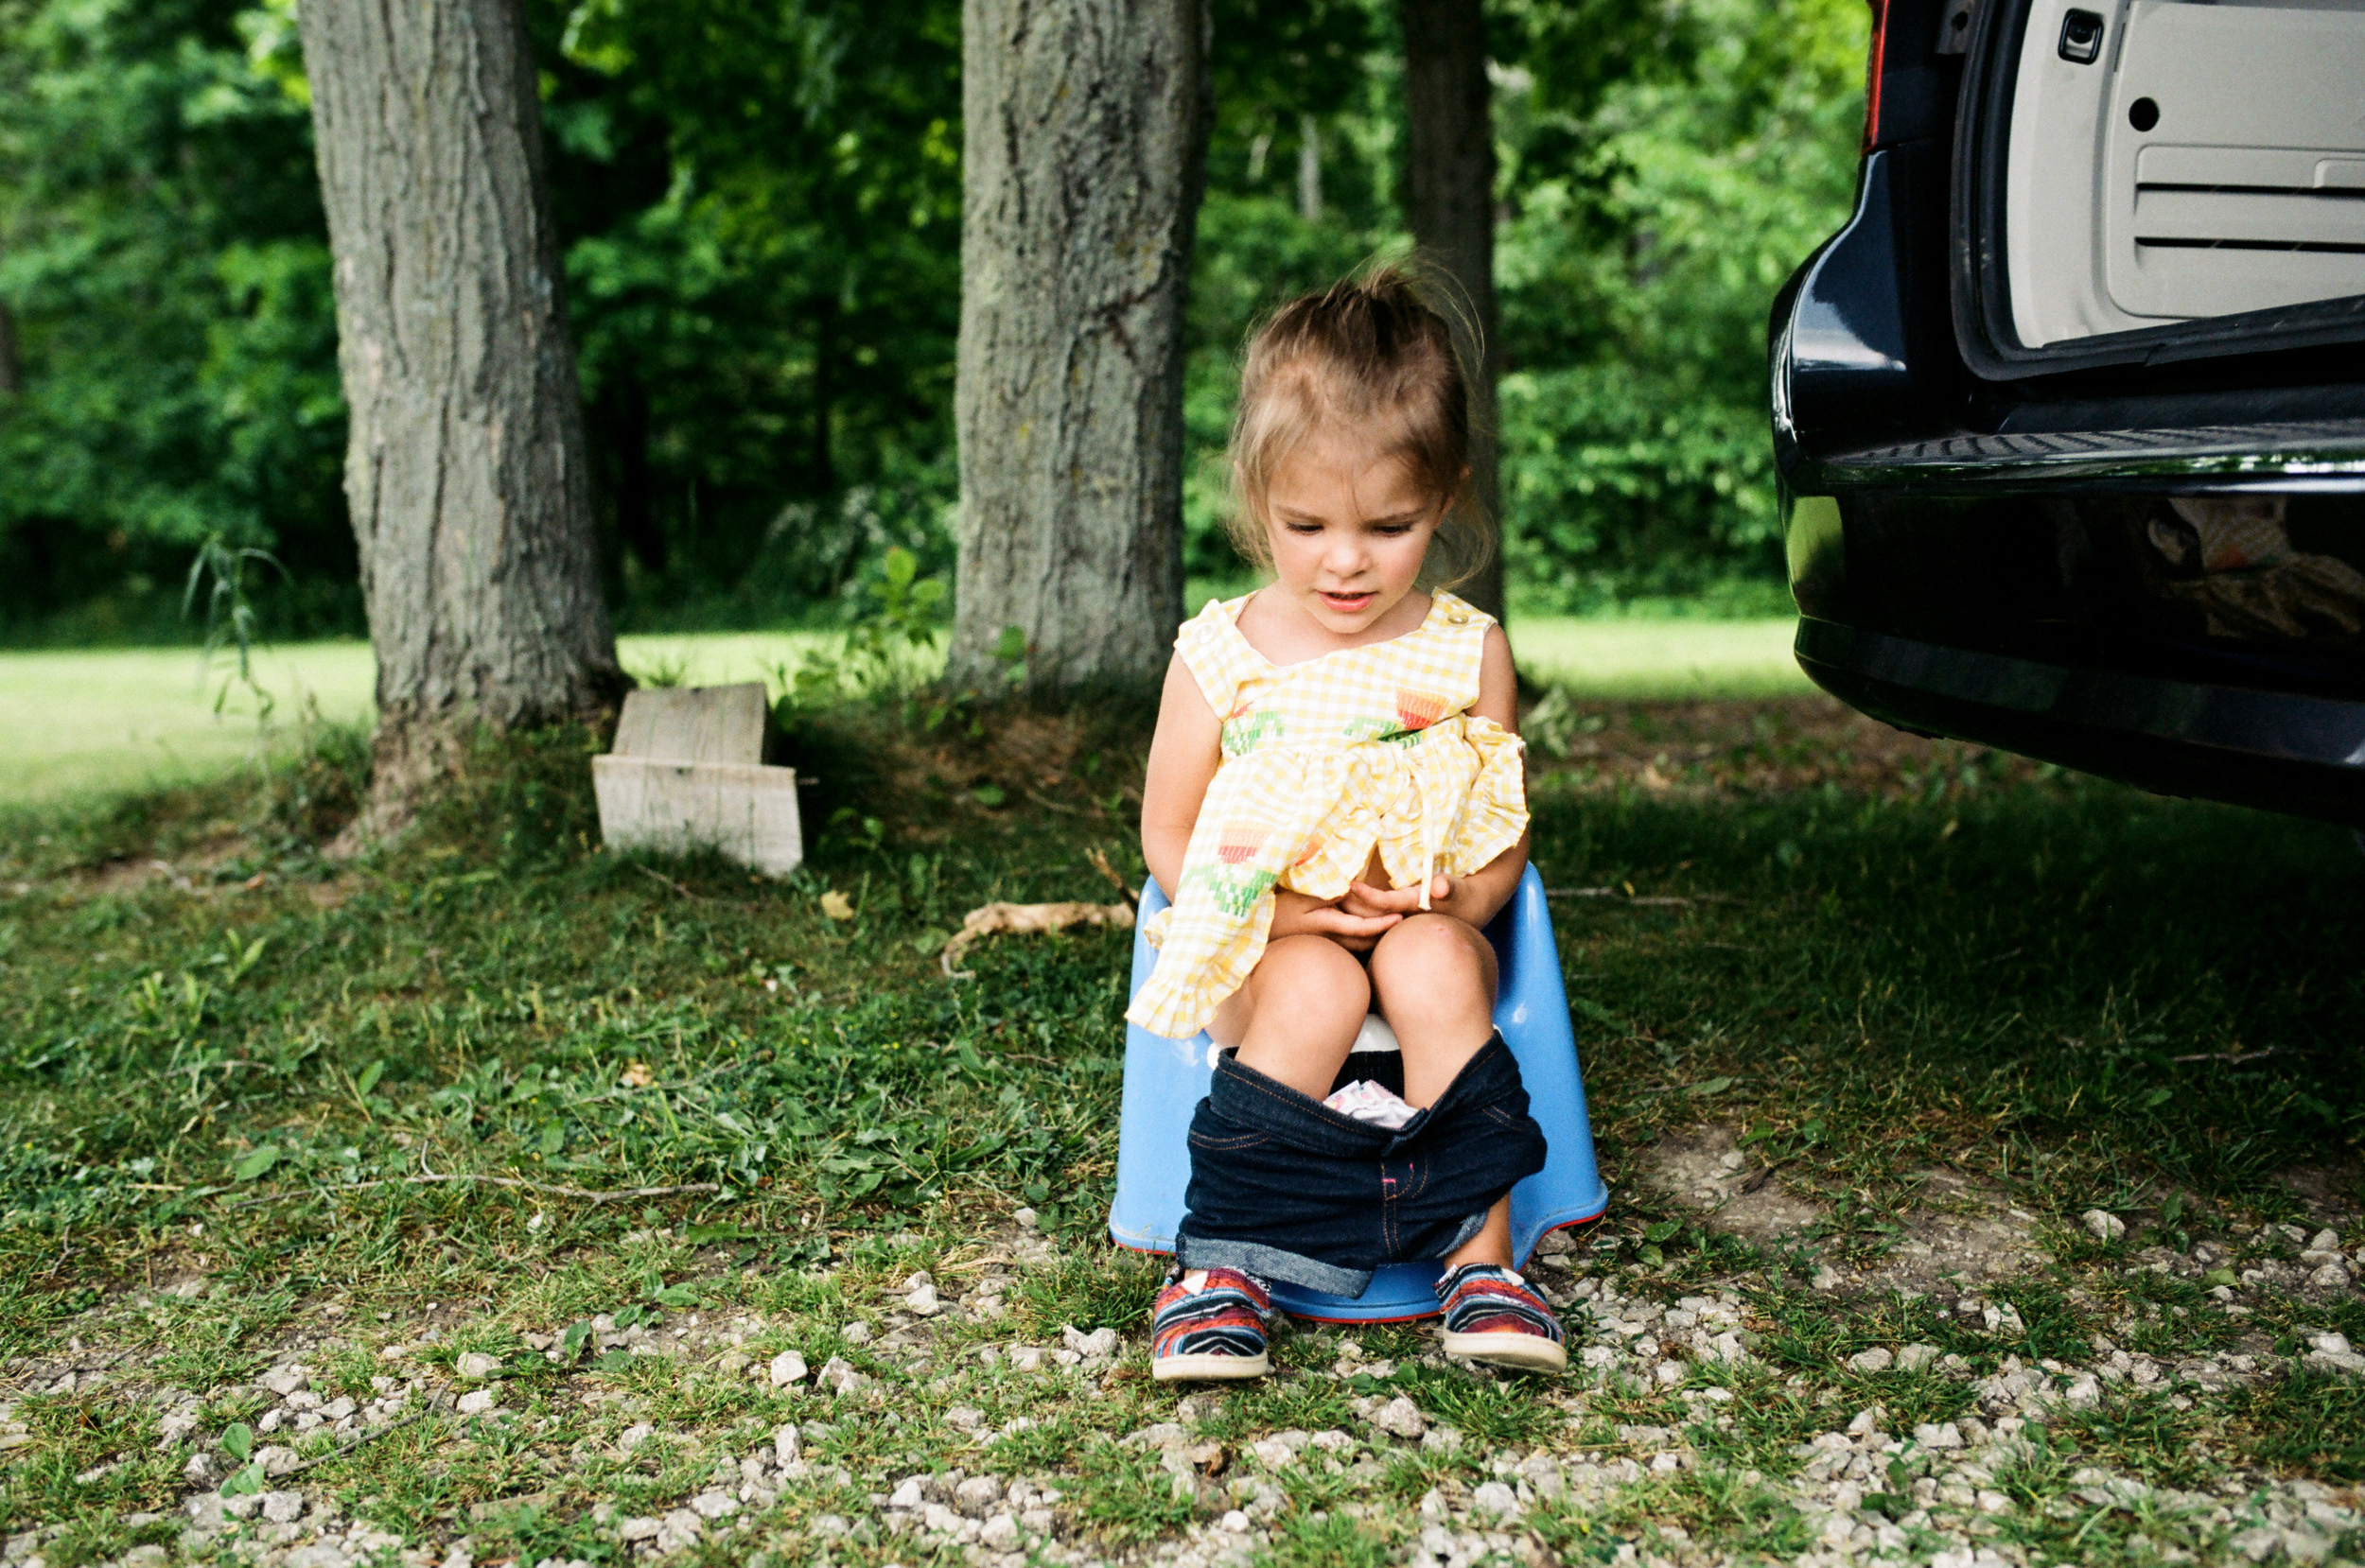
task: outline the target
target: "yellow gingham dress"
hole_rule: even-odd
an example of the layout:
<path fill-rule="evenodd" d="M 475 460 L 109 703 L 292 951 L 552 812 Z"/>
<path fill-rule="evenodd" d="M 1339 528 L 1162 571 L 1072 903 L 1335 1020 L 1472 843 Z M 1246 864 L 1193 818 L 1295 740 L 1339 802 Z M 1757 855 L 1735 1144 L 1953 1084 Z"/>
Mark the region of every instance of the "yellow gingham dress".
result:
<path fill-rule="evenodd" d="M 1494 722 L 1466 712 L 1479 694 L 1483 643 L 1493 619 L 1449 593 L 1438 592 L 1422 625 L 1402 636 L 1282 668 L 1251 647 L 1235 624 L 1247 598 L 1211 602 L 1177 636 L 1178 651 L 1221 722 L 1221 761 L 1198 815 L 1173 904 L 1145 927 L 1161 956 L 1126 1015 L 1151 1034 L 1184 1039 L 1198 1033 L 1252 972 L 1267 943 L 1277 884 L 1323 900 L 1341 897 L 1377 849 L 1393 885 L 1423 887 L 1437 869 L 1456 878 L 1480 870 L 1517 842 L 1527 824 L 1520 740 Z"/>

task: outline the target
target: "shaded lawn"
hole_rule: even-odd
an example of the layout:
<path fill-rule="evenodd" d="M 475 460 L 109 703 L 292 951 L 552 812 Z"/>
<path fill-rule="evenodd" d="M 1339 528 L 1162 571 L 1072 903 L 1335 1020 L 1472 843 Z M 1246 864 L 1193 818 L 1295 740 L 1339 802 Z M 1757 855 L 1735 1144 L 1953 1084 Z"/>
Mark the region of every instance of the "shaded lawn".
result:
<path fill-rule="evenodd" d="M 405 1228 L 310 1232 L 330 1211 L 304 1191 L 417 1168 L 527 1172 L 586 1186 L 715 1181 L 736 1212 L 803 1223 L 961 1192 L 1049 1203 L 1095 1224 L 1112 1167 L 1126 936 L 1101 933 L 986 943 L 975 984 L 948 984 L 929 956 L 964 911 L 987 900 L 1101 897 L 1088 846 L 1139 871 L 1130 828 L 1094 797 L 1138 774 L 1138 737 L 1108 733 L 1046 802 L 988 811 L 967 786 L 1008 758 L 944 757 L 903 777 L 865 776 L 861 738 L 808 738 L 840 798 L 819 802 L 812 864 L 788 883 L 758 883 L 719 864 L 656 866 L 597 852 L 579 738 L 554 739 L 488 773 L 401 852 L 342 873 L 316 861 L 301 816 L 340 786 L 324 761 L 274 785 L 276 823 L 232 783 L 89 813 L 21 818 L 0 857 L 0 1187 L 6 1251 L 44 1263 L 42 1287 L 118 1280 L 146 1252 L 187 1250 L 162 1228 L 222 1208 L 195 1190 L 234 1187 L 276 1200 L 214 1223 L 273 1238 L 254 1264 L 431 1295 L 439 1264 Z M 1691 1119 L 1743 1119 L 1793 1183 L 1832 1196 L 1866 1246 L 1930 1163 L 1994 1178 L 2050 1213 L 2138 1207 L 2183 1188 L 2200 1204 L 2278 1205 L 2277 1171 L 2350 1159 L 2365 1103 L 2351 1054 L 2365 1004 L 2356 852 L 2337 829 L 2067 780 L 1881 794 L 1660 795 L 1538 779 L 1535 857 L 1550 883 L 1699 897 L 1687 907 L 1581 898 L 1554 906 L 1606 1164 Z M 194 897 L 137 868 L 192 845 L 230 846 Z M 498 1211 L 508 1199 L 376 1188 L 363 1211 Z M 846 892 L 857 917 L 824 918 L 821 890 Z M 46 1269 L 67 1224 L 80 1236 L 55 1273 Z M 640 1062 L 655 1092 L 616 1087 Z"/>
<path fill-rule="evenodd" d="M 919 1223 L 959 1241 L 1025 1201 L 1079 1246 L 1101 1232 L 1113 1169 L 1126 935 L 993 939 L 970 952 L 975 984 L 949 984 L 932 955 L 964 911 L 988 900 L 1106 897 L 1087 849 L 1140 874 L 1128 813 L 1144 736 L 1109 714 L 1022 719 L 972 737 L 921 739 L 859 712 L 808 726 L 799 765 L 822 776 L 811 865 L 778 884 L 710 861 L 643 861 L 597 853 L 580 733 L 488 752 L 459 794 L 394 853 L 340 869 L 314 849 L 350 804 L 357 747 L 324 752 L 259 789 L 235 780 L 91 809 L 16 812 L 0 846 L 0 1355 L 33 1354 L 124 1289 L 201 1279 L 206 1293 L 139 1319 L 159 1375 L 203 1391 L 251 1376 L 258 1350 L 323 1300 L 347 1315 L 575 1314 L 670 1301 L 689 1261 L 820 1317 L 810 1350 L 830 1353 L 837 1287 L 803 1285 L 802 1264 L 849 1256 L 885 1280 L 909 1264 L 885 1239 Z M 2359 858 L 2338 829 L 1977 765 L 1953 748 L 1944 768 L 1901 758 L 1896 778 L 1759 793 L 1710 787 L 1726 759 L 1699 756 L 1650 790 L 1575 765 L 1538 774 L 1535 857 L 1551 887 L 1615 890 L 1554 905 L 1602 1157 L 1615 1194 L 1596 1258 L 1671 1296 L 1739 1269 L 1757 1278 L 1772 1362 L 1930 1420 L 1961 1407 L 1961 1384 L 1849 1374 L 1838 1359 L 1867 1344 L 1931 1335 L 1990 1367 L 1997 1348 L 1891 1301 L 1842 1312 L 1803 1287 L 1805 1268 L 1691 1228 L 1632 1180 L 1640 1157 L 1670 1129 L 1727 1120 L 1830 1215 L 1810 1239 L 1843 1255 L 1882 1253 L 1934 1167 L 1993 1182 L 2070 1238 L 2090 1205 L 2128 1213 L 2137 1238 L 2182 1243 L 2299 1208 L 2281 1174 L 2312 1166 L 2354 1200 L 2360 1115 Z M 2261 1393 L 2205 1415 L 2278 1467 L 2329 1477 L 2355 1470 L 2357 1411 Z M 1033 1325 L 1138 1328 L 1152 1273 L 1088 1246 L 1020 1304 Z M 1767 1549 L 1795 1549 L 1796 1516 L 1708 1477 L 1638 1504 Z M 70 1446 L 9 1481 L 11 1512 L 44 1518 L 102 1501 L 68 1479 L 120 1437 L 96 1406 Z M 1397 1385 L 1481 1436 L 1536 1437 L 1539 1406 L 1411 1368 Z M 1729 1458 L 1775 1472 L 1829 1408 L 1755 1385 Z M 497 1175 L 589 1189 L 710 1184 L 713 1191 L 596 1207 L 514 1189 L 402 1183 L 418 1175 Z M 1324 1385 L 1283 1381 L 1226 1407 L 1242 1431 L 1340 1419 Z M 2021 1290 L 2029 1353 L 2070 1353 L 2095 1321 L 2050 1284 Z M 2199 1418 L 2144 1437 L 2118 1417 L 2086 1434 L 2090 1449 L 2174 1473 Z M 1047 1464 L 1104 1420 L 1143 1420 L 1148 1389 L 1043 1428 Z M 160 1460 L 109 1481 L 126 1507 L 171 1507 L 179 1480 Z M 2258 1326 L 2364 1329 L 2353 1302 L 2277 1305 Z M 1103 1532 L 1158 1531 L 1112 1480 Z M 1341 1545 L 1311 1513 L 1294 1526 L 1317 1556 Z M 920 1430 L 867 1437 L 886 1465 Z M 1411 1331 L 1380 1330 L 1375 1353 L 1411 1355 Z M 1658 723 L 1639 706 L 1599 712 L 1605 725 Z M 659 1272 L 650 1228 L 683 1227 Z M 846 894 L 854 918 L 826 918 L 822 891 Z M 467 1487 L 523 1486 L 495 1466 Z"/>

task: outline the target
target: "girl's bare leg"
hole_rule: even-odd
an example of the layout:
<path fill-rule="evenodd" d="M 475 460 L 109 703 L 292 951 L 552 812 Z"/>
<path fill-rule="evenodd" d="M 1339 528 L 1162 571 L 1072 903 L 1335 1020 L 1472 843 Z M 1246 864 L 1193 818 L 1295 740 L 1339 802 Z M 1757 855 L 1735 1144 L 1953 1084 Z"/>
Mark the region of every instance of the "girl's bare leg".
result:
<path fill-rule="evenodd" d="M 1470 1263 L 1490 1263 L 1506 1268 L 1513 1266 L 1508 1193 L 1489 1210 L 1487 1222 L 1478 1234 L 1443 1260 L 1446 1273 Z"/>
<path fill-rule="evenodd" d="M 1270 942 L 1245 986 L 1219 1012 L 1212 1032 L 1218 1043 L 1239 1042 L 1238 1062 L 1317 1100 L 1327 1096 L 1371 1006 L 1372 988 L 1361 964 L 1345 948 L 1324 936 L 1294 935 Z M 1245 1015 L 1235 1006 L 1245 997 Z"/>
<path fill-rule="evenodd" d="M 1383 935 L 1372 954 L 1371 975 L 1381 1011 L 1399 1039 L 1404 1054 L 1407 1102 L 1422 1108 L 1433 1104 L 1492 1037 L 1498 969 L 1492 947 L 1476 928 L 1445 915 L 1415 915 Z M 1481 1231 L 1445 1260 L 1447 1270 L 1471 1263 L 1512 1264 L 1508 1196 L 1495 1204 Z"/>
<path fill-rule="evenodd" d="M 1370 958 L 1371 984 L 1380 1010 L 1404 1049 L 1405 1100 L 1419 1108 L 1432 1105 L 1492 1037 L 1498 965 L 1491 946 L 1477 929 L 1449 915 L 1425 914 L 1410 916 L 1380 937 Z"/>

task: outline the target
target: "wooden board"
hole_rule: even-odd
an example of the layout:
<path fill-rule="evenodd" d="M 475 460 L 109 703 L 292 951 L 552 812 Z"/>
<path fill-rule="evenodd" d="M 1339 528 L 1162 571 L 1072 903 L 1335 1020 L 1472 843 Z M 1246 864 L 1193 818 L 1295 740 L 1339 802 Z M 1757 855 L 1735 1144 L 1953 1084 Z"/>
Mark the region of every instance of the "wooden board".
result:
<path fill-rule="evenodd" d="M 716 687 L 636 689 L 626 694 L 612 751 L 614 756 L 673 761 L 755 764 L 762 761 L 766 716 L 765 688 L 759 682 Z"/>
<path fill-rule="evenodd" d="M 616 848 L 648 847 L 676 852 L 709 845 L 741 864 L 769 876 L 785 876 L 802 861 L 801 830 L 794 769 L 736 762 L 689 762 L 610 755 L 592 758 L 595 791 L 604 843 Z"/>

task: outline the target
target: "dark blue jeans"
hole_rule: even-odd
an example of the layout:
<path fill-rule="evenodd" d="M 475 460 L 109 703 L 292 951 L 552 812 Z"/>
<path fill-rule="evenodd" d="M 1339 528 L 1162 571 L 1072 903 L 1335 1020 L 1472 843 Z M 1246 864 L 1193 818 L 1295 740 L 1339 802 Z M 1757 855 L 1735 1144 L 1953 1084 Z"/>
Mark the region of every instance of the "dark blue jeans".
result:
<path fill-rule="evenodd" d="M 1241 1064 L 1229 1053 L 1218 1058 L 1209 1094 L 1196 1108 L 1189 1134 L 1192 1167 L 1175 1256 L 1184 1268 L 1231 1267 L 1343 1297 L 1360 1296 L 1378 1266 L 1445 1257 L 1478 1233 L 1491 1209 L 1515 1182 L 1544 1167 L 1547 1148 L 1510 1050 L 1497 1034 L 1434 1103 L 1397 1131 L 1356 1120 Z M 1402 1092 L 1400 1056 L 1362 1054 L 1350 1057 L 1340 1080 L 1370 1077 Z"/>

